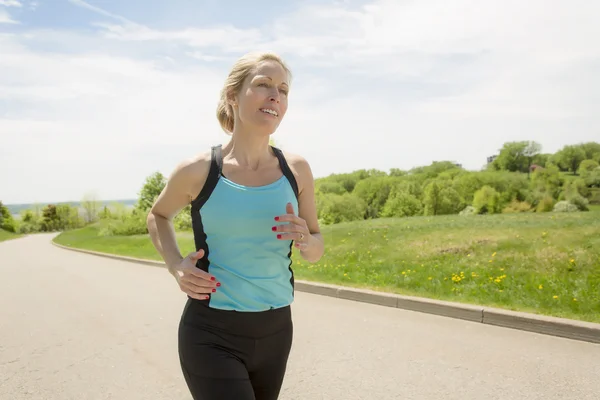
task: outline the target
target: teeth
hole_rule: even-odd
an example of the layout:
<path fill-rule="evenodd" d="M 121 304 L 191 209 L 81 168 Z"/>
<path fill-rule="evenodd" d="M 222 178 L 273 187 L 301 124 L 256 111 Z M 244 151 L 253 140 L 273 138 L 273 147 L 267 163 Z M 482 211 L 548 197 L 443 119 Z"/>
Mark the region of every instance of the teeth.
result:
<path fill-rule="evenodd" d="M 278 116 L 277 112 L 273 110 L 269 109 L 263 109 L 260 111 L 265 112 L 271 114 L 271 115 Z"/>

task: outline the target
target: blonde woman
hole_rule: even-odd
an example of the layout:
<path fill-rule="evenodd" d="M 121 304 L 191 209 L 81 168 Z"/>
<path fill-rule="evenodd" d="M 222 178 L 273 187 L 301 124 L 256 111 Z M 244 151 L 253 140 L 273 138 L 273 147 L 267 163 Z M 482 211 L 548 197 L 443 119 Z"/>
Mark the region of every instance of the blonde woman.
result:
<path fill-rule="evenodd" d="M 279 396 L 292 344 L 293 326 L 290 306 L 294 297 L 294 275 L 292 269 L 292 246 L 296 247 L 303 258 L 310 262 L 317 262 L 325 251 L 317 219 L 312 172 L 307 162 L 301 156 L 285 153 L 269 144 L 270 135 L 275 132 L 287 112 L 291 72 L 278 56 L 268 53 L 252 53 L 244 56 L 235 63 L 226 80 L 217 109 L 217 119 L 232 139 L 224 146 L 216 145 L 206 152 L 177 166 L 148 215 L 148 226 L 152 240 L 181 289 L 188 297 L 179 325 L 179 356 L 184 377 L 195 400 L 275 400 Z M 190 203 L 196 251 L 183 258 L 176 243 L 172 218 Z"/>

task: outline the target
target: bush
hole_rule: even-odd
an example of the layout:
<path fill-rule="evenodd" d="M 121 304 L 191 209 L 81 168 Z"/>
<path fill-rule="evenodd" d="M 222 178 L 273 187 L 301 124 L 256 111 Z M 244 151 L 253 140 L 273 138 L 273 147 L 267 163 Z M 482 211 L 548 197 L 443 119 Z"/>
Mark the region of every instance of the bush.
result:
<path fill-rule="evenodd" d="M 500 204 L 500 198 L 499 194 L 495 189 L 491 187 L 486 185 L 477 191 L 474 196 L 473 205 L 477 214 L 492 214 L 500 212 L 501 209 Z"/>
<path fill-rule="evenodd" d="M 473 215 L 477 214 L 476 211 L 475 207 L 471 206 L 468 206 L 460 212 L 459 215 L 464 216 Z"/>
<path fill-rule="evenodd" d="M 179 212 L 175 217 L 173 222 L 175 230 L 192 230 L 191 205 L 187 205 L 184 209 Z"/>
<path fill-rule="evenodd" d="M 146 216 L 144 213 L 138 212 L 133 212 L 123 219 L 114 219 L 109 222 L 106 227 L 100 230 L 100 236 L 128 236 L 144 234 L 148 234 Z"/>
<path fill-rule="evenodd" d="M 385 217 L 404 217 L 420 215 L 422 213 L 423 207 L 419 199 L 407 192 L 395 192 L 390 197 L 383 207 L 382 216 Z"/>
<path fill-rule="evenodd" d="M 549 212 L 553 210 L 555 202 L 553 198 L 548 195 L 545 195 L 539 202 L 536 208 L 536 212 Z"/>
<path fill-rule="evenodd" d="M 333 194 L 319 195 L 317 197 L 317 202 L 318 216 L 320 223 L 325 225 L 358 220 L 362 220 L 366 206 L 366 202 L 358 197 L 349 193 L 345 193 L 342 195 Z"/>
<path fill-rule="evenodd" d="M 527 212 L 531 210 L 531 204 L 525 201 L 519 201 L 515 199 L 501 211 L 504 213 L 514 213 Z"/>
<path fill-rule="evenodd" d="M 323 194 L 332 193 L 341 195 L 342 194 L 346 192 L 346 189 L 338 182 L 323 181 L 319 181 L 315 186 L 316 186 L 315 190 Z"/>
<path fill-rule="evenodd" d="M 553 209 L 554 212 L 577 212 L 579 211 L 578 207 L 568 201 L 561 201 L 557 202 Z"/>
<path fill-rule="evenodd" d="M 589 211 L 589 201 L 585 198 L 579 194 L 575 194 L 568 197 L 566 200 L 570 203 L 576 206 L 579 210 L 584 211 Z"/>
<path fill-rule="evenodd" d="M 13 232 L 13 234 L 16 230 L 16 224 L 10 212 L 6 206 L 1 202 L 0 203 L 0 229 L 2 229 L 9 232 Z"/>
<path fill-rule="evenodd" d="M 391 192 L 393 184 L 393 179 L 386 176 L 376 176 L 364 179 L 357 182 L 352 193 L 354 195 L 362 199 L 366 203 L 365 218 L 378 218 Z"/>

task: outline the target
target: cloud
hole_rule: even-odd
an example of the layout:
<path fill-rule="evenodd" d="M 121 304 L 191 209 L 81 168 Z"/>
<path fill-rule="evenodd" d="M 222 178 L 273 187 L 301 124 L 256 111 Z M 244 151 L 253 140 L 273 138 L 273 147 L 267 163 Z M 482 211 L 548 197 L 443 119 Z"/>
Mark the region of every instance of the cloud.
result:
<path fill-rule="evenodd" d="M 226 139 L 214 116 L 220 86 L 233 60 L 244 52 L 257 49 L 274 50 L 285 56 L 294 73 L 289 112 L 274 138 L 282 147 L 306 156 L 317 176 L 363 168 L 409 168 L 436 160 L 453 160 L 475 170 L 507 140 L 537 140 L 550 152 L 577 141 L 596 140 L 600 99 L 600 50 L 594 41 L 600 34 L 600 27 L 593 18 L 600 6 L 591 2 L 551 3 L 541 1 L 489 3 L 469 0 L 404 2 L 382 0 L 356 6 L 353 2 L 338 2 L 327 5 L 306 5 L 259 26 L 218 23 L 166 30 L 152 27 L 80 0 L 70 2 L 98 16 L 91 34 L 63 29 L 29 29 L 19 34 L 0 34 L 0 135 L 10 135 L 13 153 L 1 153 L 0 181 L 6 182 L 5 202 L 80 199 L 85 191 L 96 190 L 104 199 L 135 197 L 145 177 L 157 169 L 168 174 L 178 162 Z"/>
<path fill-rule="evenodd" d="M 0 0 L 0 6 L 13 7 L 22 7 L 22 3 L 20 1 L 16 0 Z"/>
<path fill-rule="evenodd" d="M 0 10 L 0 24 L 18 24 L 18 21 L 15 20 L 11 18 L 11 16 L 5 10 L 1 9 Z"/>

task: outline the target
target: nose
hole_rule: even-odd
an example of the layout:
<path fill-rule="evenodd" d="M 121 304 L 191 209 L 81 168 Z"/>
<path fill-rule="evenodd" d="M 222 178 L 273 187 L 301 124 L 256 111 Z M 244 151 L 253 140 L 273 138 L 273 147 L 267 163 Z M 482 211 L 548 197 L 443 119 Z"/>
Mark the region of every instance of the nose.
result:
<path fill-rule="evenodd" d="M 278 89 L 276 88 L 271 94 L 269 97 L 269 99 L 272 103 L 273 102 L 279 103 L 280 101 L 280 97 Z"/>

